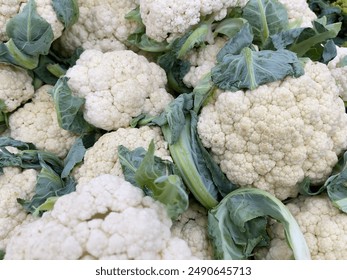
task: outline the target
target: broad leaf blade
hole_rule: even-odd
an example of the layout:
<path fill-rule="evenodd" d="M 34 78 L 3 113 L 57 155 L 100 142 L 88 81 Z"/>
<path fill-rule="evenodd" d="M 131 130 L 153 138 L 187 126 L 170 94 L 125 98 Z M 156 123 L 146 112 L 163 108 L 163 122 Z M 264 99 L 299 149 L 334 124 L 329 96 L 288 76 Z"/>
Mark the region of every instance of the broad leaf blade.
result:
<path fill-rule="evenodd" d="M 83 160 L 86 150 L 85 146 L 84 146 L 82 138 L 77 138 L 72 146 L 64 160 L 64 168 L 61 174 L 61 178 L 65 178 L 69 176 L 73 168 L 79 163 Z"/>
<path fill-rule="evenodd" d="M 83 115 L 82 109 L 85 102 L 84 98 L 73 96 L 71 90 L 67 84 L 68 78 L 66 77 L 61 77 L 57 82 L 51 92 L 55 105 L 56 113 L 57 111 L 58 122 L 61 127 L 66 130 L 79 134 L 87 133 L 93 130 L 93 127 L 84 120 Z"/>
<path fill-rule="evenodd" d="M 75 23 L 77 22 L 79 15 L 79 8 L 77 0 L 51 0 L 53 8 L 56 13 L 59 20 L 63 23 L 65 28 L 69 28 L 70 27 Z"/>
<path fill-rule="evenodd" d="M 263 46 L 269 37 L 270 36 L 284 30 L 288 28 L 288 18 L 287 11 L 283 4 L 278 1 L 274 0 L 250 0 L 244 8 L 243 11 L 243 18 L 247 20 L 252 27 L 255 43 L 261 46 Z"/>
<path fill-rule="evenodd" d="M 240 55 L 233 55 L 229 54 L 224 56 L 222 61 L 213 68 L 212 69 L 212 80 L 218 87 L 225 90 L 236 91 L 240 89 L 255 89 L 260 85 L 283 79 L 287 76 L 291 76 L 298 77 L 304 74 L 303 66 L 295 54 L 289 51 L 285 50 L 272 51 L 268 50 L 256 52 L 251 50 L 250 48 L 244 48 Z"/>
<path fill-rule="evenodd" d="M 299 226 L 294 218 L 287 208 L 278 199 L 266 192 L 259 189 L 247 188 L 241 188 L 230 193 L 222 200 L 218 206 L 209 211 L 208 218 L 209 223 L 208 227 L 208 231 L 214 245 L 215 251 L 215 256 L 219 259 L 248 259 L 252 254 L 255 247 L 264 246 L 269 240 L 266 230 L 266 224 L 264 218 L 270 217 L 283 224 L 286 235 L 287 241 L 294 253 L 295 259 L 310 259 L 310 253 L 303 234 Z"/>
<path fill-rule="evenodd" d="M 34 0 L 30 0 L 19 14 L 10 19 L 6 26 L 6 30 L 7 34 L 13 41 L 18 48 L 25 54 L 33 56 L 37 56 L 41 54 L 45 55 L 48 54 L 50 46 L 53 41 L 54 37 L 52 29 L 49 23 L 42 18 L 36 11 L 36 5 Z"/>

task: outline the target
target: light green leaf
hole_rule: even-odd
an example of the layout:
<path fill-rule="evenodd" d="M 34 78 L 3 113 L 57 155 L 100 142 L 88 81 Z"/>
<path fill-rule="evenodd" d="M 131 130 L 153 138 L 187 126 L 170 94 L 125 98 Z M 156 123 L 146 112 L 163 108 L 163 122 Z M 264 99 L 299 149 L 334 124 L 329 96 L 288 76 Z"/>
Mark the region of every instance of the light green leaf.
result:
<path fill-rule="evenodd" d="M 36 217 L 39 216 L 40 216 L 40 212 L 49 211 L 53 209 L 55 203 L 58 199 L 60 197 L 49 197 L 45 202 L 35 209 L 35 211 L 31 214 Z"/>
<path fill-rule="evenodd" d="M 36 11 L 36 5 L 34 0 L 29 0 L 21 12 L 9 20 L 6 26 L 6 30 L 8 37 L 12 39 L 17 48 L 25 54 L 33 56 L 37 56 L 41 54 L 45 55 L 48 54 L 50 46 L 53 41 L 54 37 L 52 29 L 49 23 L 40 16 Z"/>
<path fill-rule="evenodd" d="M 69 176 L 73 168 L 79 163 L 83 160 L 86 150 L 85 145 L 84 147 L 83 141 L 81 137 L 80 137 L 75 140 L 75 141 L 64 160 L 64 168 L 61 174 L 61 178 L 65 178 Z"/>
<path fill-rule="evenodd" d="M 63 23 L 65 28 L 69 28 L 70 27 L 75 23 L 76 23 L 79 17 L 79 8 L 77 0 L 52 0 L 52 4 L 53 8 L 56 13 L 59 20 Z"/>
<path fill-rule="evenodd" d="M 236 259 L 240 260 L 247 259 L 252 256 L 253 248 L 265 246 L 269 243 L 269 238 L 266 231 L 266 220 L 269 216 L 282 224 L 284 228 L 287 241 L 294 254 L 294 259 L 310 259 L 310 253 L 303 234 L 298 224 L 290 212 L 284 204 L 276 198 L 263 190 L 251 188 L 241 188 L 230 193 L 214 208 L 209 211 L 208 216 L 208 229 L 209 235 L 213 242 L 215 255 L 216 259 Z"/>
<path fill-rule="evenodd" d="M 347 55 L 343 57 L 337 65 L 337 67 L 342 67 L 340 68 L 347 66 Z"/>
<path fill-rule="evenodd" d="M 255 41 L 254 42 L 262 47 L 270 36 L 284 30 L 288 28 L 288 18 L 287 11 L 284 5 L 278 1 L 274 0 L 250 0 L 244 8 L 243 11 L 243 18 L 247 20 L 251 26 L 253 31 Z"/>
<path fill-rule="evenodd" d="M 11 38 L 8 42 L 0 44 L 0 62 L 11 65 L 13 65 L 21 67 L 25 69 L 31 70 L 37 67 L 39 62 L 39 56 L 31 56 L 24 53 L 17 48 L 12 39 Z"/>
<path fill-rule="evenodd" d="M 228 38 L 232 38 L 233 37 L 240 31 L 247 21 L 248 20 L 246 20 L 242 18 L 227 18 L 218 23 L 214 30 L 214 34 L 221 34 L 227 36 Z"/>

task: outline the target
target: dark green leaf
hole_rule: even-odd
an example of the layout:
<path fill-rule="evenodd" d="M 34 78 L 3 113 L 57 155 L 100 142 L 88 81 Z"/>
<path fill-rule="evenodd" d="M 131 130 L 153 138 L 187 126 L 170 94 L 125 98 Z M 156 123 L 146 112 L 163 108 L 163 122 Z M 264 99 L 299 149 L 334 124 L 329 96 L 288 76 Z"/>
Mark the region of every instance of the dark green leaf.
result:
<path fill-rule="evenodd" d="M 269 37 L 270 36 L 277 33 L 287 29 L 288 25 L 288 18 L 287 11 L 284 5 L 278 1 L 274 0 L 250 0 L 244 8 L 243 11 L 243 18 L 247 20 L 251 26 L 253 31 L 255 43 L 261 46 L 263 46 Z"/>
<path fill-rule="evenodd" d="M 41 54 L 45 55 L 48 54 L 50 46 L 53 41 L 54 37 L 52 29 L 49 23 L 42 18 L 36 11 L 36 5 L 34 0 L 29 0 L 21 12 L 9 20 L 6 26 L 6 30 L 8 37 L 12 39 L 15 45 L 25 54 L 33 56 L 37 56 Z"/>
<path fill-rule="evenodd" d="M 214 91 L 215 91 L 216 87 L 212 81 L 211 74 L 210 72 L 200 79 L 199 83 L 195 86 L 193 91 L 194 101 L 194 112 L 198 114 L 200 110 L 208 99 L 212 96 Z"/>
<path fill-rule="evenodd" d="M 59 20 L 64 24 L 65 28 L 69 28 L 70 27 L 75 23 L 77 22 L 79 15 L 79 10 L 78 1 L 76 0 L 52 0 L 52 4 L 53 8 L 56 13 Z"/>
<path fill-rule="evenodd" d="M 297 57 L 294 53 L 286 50 L 270 51 L 271 50 L 257 51 L 259 52 L 253 51 L 249 48 L 244 48 L 240 55 L 234 55 L 228 54 L 223 57 L 223 60 L 212 69 L 212 80 L 218 87 L 225 90 L 236 91 L 240 89 L 255 89 L 260 85 L 283 79 L 287 76 L 291 76 L 298 77 L 304 74 L 303 66 Z"/>
<path fill-rule="evenodd" d="M 51 94 L 54 100 L 56 110 L 59 124 L 63 129 L 79 134 L 83 134 L 93 130 L 93 127 L 85 121 L 83 117 L 83 113 L 82 109 L 85 102 L 84 98 L 73 96 L 71 90 L 67 84 L 68 78 L 66 77 L 61 77 L 57 82 L 52 90 Z"/>
<path fill-rule="evenodd" d="M 221 34 L 227 36 L 228 38 L 232 38 L 233 37 L 240 31 L 247 21 L 245 19 L 241 18 L 227 18 L 218 23 L 214 30 L 214 34 Z"/>
<path fill-rule="evenodd" d="M 73 168 L 79 163 L 83 160 L 86 150 L 85 146 L 84 146 L 82 138 L 77 138 L 72 146 L 64 160 L 64 168 L 61 174 L 61 178 L 65 178 L 69 176 Z"/>
<path fill-rule="evenodd" d="M 13 65 L 21 67 L 25 69 L 31 70 L 37 67 L 37 66 L 39 62 L 39 56 L 30 56 L 23 53 L 15 46 L 12 39 L 11 38 L 8 42 L 0 44 L 0 62 L 11 65 Z"/>
<path fill-rule="evenodd" d="M 253 35 L 249 24 L 247 23 L 246 23 L 237 34 L 228 41 L 225 45 L 219 52 L 217 55 L 217 62 L 222 62 L 225 55 L 229 54 L 232 55 L 236 55 L 240 54 L 245 47 L 250 47 L 252 43 L 253 39 Z"/>
<path fill-rule="evenodd" d="M 0 251 L 0 260 L 3 260 L 5 256 L 5 251 L 1 250 Z"/>

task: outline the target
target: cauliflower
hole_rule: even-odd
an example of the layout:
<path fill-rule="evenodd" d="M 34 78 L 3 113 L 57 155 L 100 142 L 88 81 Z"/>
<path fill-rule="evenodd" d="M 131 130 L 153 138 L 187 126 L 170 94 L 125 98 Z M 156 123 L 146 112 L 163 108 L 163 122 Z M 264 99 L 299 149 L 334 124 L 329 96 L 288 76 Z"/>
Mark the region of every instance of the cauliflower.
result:
<path fill-rule="evenodd" d="M 6 106 L 6 111 L 11 112 L 13 111 L 31 98 L 34 94 L 34 88 L 32 85 L 32 79 L 26 71 L 22 69 L 12 66 L 4 64 L 0 64 L 0 82 L 1 80 L 0 89 L 0 99 L 3 100 Z"/>
<path fill-rule="evenodd" d="M 0 0 L 0 41 L 7 41 L 8 39 L 6 32 L 6 25 L 9 20 L 20 12 L 20 11 L 26 4 L 29 0 Z M 35 0 L 36 5 L 37 13 L 43 18 L 51 25 L 54 36 L 54 40 L 61 36 L 64 26 L 58 19 L 54 10 L 51 4 L 51 0 Z"/>
<path fill-rule="evenodd" d="M 145 126 L 140 128 L 121 128 L 116 131 L 107 133 L 100 137 L 93 147 L 89 148 L 86 153 L 84 159 L 84 163 L 75 170 L 74 171 L 74 177 L 81 183 L 88 181 L 92 178 L 102 174 L 110 174 L 123 177 L 122 169 L 118 157 L 118 146 L 122 145 L 132 150 L 142 146 L 146 151 L 152 139 L 154 140 L 155 148 L 156 148 L 155 155 L 164 159 L 170 159 L 167 144 L 164 140 L 159 128 Z"/>
<path fill-rule="evenodd" d="M 345 59 L 347 60 L 347 48 L 345 47 L 338 47 L 337 45 L 337 55 L 333 60 L 328 63 L 328 66 L 332 74 L 336 81 L 336 83 L 339 89 L 339 93 L 341 98 L 345 101 L 347 101 L 347 65 L 341 66 L 340 64 L 344 58 Z"/>
<path fill-rule="evenodd" d="M 262 189 L 271 193 L 281 200 L 291 197 L 296 197 L 298 193 L 297 185 L 306 177 L 310 178 L 312 184 L 321 184 L 327 179 L 338 159 L 338 155 L 347 147 L 347 118 L 343 101 L 338 97 L 338 89 L 332 76 L 326 65 L 309 61 L 305 66 L 305 74 L 298 78 L 287 77 L 283 80 L 263 85 L 254 90 L 231 92 L 218 92 L 213 100 L 202 109 L 198 123 L 198 132 L 204 146 L 210 149 L 215 159 L 220 165 L 221 169 L 231 181 L 242 186 L 252 186 Z"/>
<path fill-rule="evenodd" d="M 187 58 L 191 65 L 189 72 L 184 76 L 183 81 L 188 87 L 196 87 L 198 83 L 204 75 L 211 71 L 211 69 L 215 66 L 216 62 L 216 58 L 218 53 L 224 46 L 228 39 L 224 37 L 217 37 L 213 43 L 200 48 L 196 51 L 190 52 Z"/>
<path fill-rule="evenodd" d="M 82 47 L 85 49 L 97 49 L 104 52 L 125 49 L 124 43 L 130 34 L 134 32 L 137 27 L 137 23 L 126 20 L 125 15 L 136 7 L 137 0 L 119 0 L 115 1 L 111 0 L 78 0 L 79 10 L 79 19 L 73 26 L 65 31 L 57 43 L 60 51 L 64 50 L 66 53 L 70 54 L 78 47 Z"/>
<path fill-rule="evenodd" d="M 106 130 L 115 130 L 121 127 L 125 127 L 129 126 L 131 119 L 143 113 L 154 115 L 158 115 L 173 98 L 166 92 L 165 85 L 167 80 L 165 72 L 158 65 L 148 62 L 146 58 L 128 50 L 103 53 L 96 50 L 85 50 L 77 61 L 75 66 L 69 69 L 66 74 L 69 79 L 68 84 L 71 89 L 73 94 L 86 99 L 84 113 L 85 120 L 96 127 Z"/>
<path fill-rule="evenodd" d="M 157 0 L 139 0 L 141 17 L 143 22 L 146 27 L 146 34 L 151 38 L 157 41 L 165 41 L 168 37 L 171 39 L 182 35 L 188 31 L 193 26 L 199 22 L 201 16 L 205 16 L 214 13 L 214 19 L 219 20 L 223 19 L 227 14 L 227 9 L 233 7 L 244 7 L 249 0 L 221 0 L 217 1 L 213 0 L 194 0 L 190 1 L 178 0 L 171 0 L 167 1 Z"/>
<path fill-rule="evenodd" d="M 38 172 L 33 169 L 22 170 L 16 167 L 7 167 L 3 168 L 3 173 L 0 177 L 0 250 L 5 250 L 8 242 L 10 238 L 13 234 L 16 228 L 33 220 L 32 216 L 27 214 L 22 206 L 17 202 L 17 198 L 27 199 L 31 197 L 34 193 Z"/>
<path fill-rule="evenodd" d="M 325 193 L 321 195 L 309 197 L 302 196 L 290 202 L 287 206 L 297 221 L 304 235 L 311 253 L 312 259 L 329 260 L 334 260 L 338 259 L 342 260 L 347 258 L 347 215 L 333 206 L 329 198 Z M 256 254 L 257 258 L 264 259 L 292 259 L 292 253 L 285 240 L 283 228 L 279 223 L 273 222 L 269 229 L 271 238 L 271 243 L 269 249 L 261 249 Z"/>
<path fill-rule="evenodd" d="M 172 223 L 166 212 L 165 208 L 161 203 L 154 201 L 151 197 L 145 196 L 142 190 L 115 176 L 104 174 L 84 184 L 77 184 L 76 192 L 60 197 L 55 204 L 53 210 L 45 213 L 41 218 L 20 228 L 8 243 L 5 259 L 131 259 L 188 259 L 193 258 L 187 244 L 182 240 L 172 236 L 170 229 Z"/>
<path fill-rule="evenodd" d="M 301 28 L 302 27 L 312 27 L 312 21 L 316 19 L 317 19 L 317 17 L 315 13 L 310 9 L 308 4 L 306 0 L 298 0 L 294 1 L 290 0 L 277 0 L 281 3 L 286 7 L 288 14 L 289 23 L 299 23 Z"/>
<path fill-rule="evenodd" d="M 173 223 L 171 230 L 172 234 L 186 241 L 192 252 L 192 255 L 200 259 L 213 259 L 213 249 L 209 240 L 207 229 L 208 225 L 207 216 L 207 210 L 203 207 L 195 200 L 191 199 L 189 204 L 189 208 L 175 221 Z"/>
<path fill-rule="evenodd" d="M 9 116 L 10 136 L 15 139 L 20 141 L 33 143 L 38 149 L 48 151 L 54 153 L 61 158 L 65 157 L 67 153 L 73 144 L 77 137 L 77 136 L 70 132 L 60 128 L 57 118 L 54 103 L 51 96 L 48 92 L 53 86 L 46 85 L 37 90 L 31 102 L 27 103 L 21 108 L 20 108 Z"/>

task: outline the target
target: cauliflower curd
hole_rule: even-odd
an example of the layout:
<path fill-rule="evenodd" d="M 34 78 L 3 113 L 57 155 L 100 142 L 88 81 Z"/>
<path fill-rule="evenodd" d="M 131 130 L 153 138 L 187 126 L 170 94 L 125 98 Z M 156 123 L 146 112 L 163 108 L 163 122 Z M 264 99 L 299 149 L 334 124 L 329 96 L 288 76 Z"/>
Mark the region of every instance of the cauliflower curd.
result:
<path fill-rule="evenodd" d="M 305 67 L 305 75 L 295 79 L 290 77 L 280 82 L 276 82 L 261 86 L 253 91 L 219 92 L 213 101 L 202 109 L 198 124 L 198 133 L 205 147 L 210 148 L 215 158 L 219 163 L 222 170 L 231 181 L 242 186 L 253 186 L 268 191 L 281 200 L 291 197 L 296 197 L 298 193 L 297 185 L 306 177 L 310 178 L 313 184 L 323 183 L 327 179 L 338 159 L 338 155 L 347 147 L 347 118 L 343 102 L 339 97 L 339 92 L 331 73 L 325 64 L 308 62 Z"/>

